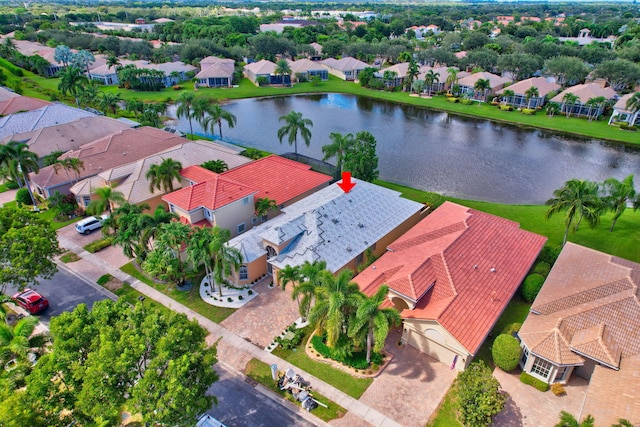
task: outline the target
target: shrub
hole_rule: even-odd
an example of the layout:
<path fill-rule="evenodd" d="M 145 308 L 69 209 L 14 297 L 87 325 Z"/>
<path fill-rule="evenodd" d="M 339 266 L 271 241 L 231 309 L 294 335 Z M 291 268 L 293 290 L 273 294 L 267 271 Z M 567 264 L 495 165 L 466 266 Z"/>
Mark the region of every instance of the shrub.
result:
<path fill-rule="evenodd" d="M 19 187 L 18 183 L 15 181 L 7 181 L 5 184 L 6 188 L 9 189 L 18 189 Z"/>
<path fill-rule="evenodd" d="M 548 384 L 536 378 L 525 372 L 522 372 L 520 376 L 520 381 L 525 384 L 530 385 L 542 392 L 546 392 L 549 388 Z"/>
<path fill-rule="evenodd" d="M 496 101 L 492 101 L 491 104 L 492 106 L 496 106 L 500 105 L 500 103 Z"/>
<path fill-rule="evenodd" d="M 499 106 L 500 110 L 505 111 L 513 111 L 513 107 L 510 105 L 501 105 Z"/>
<path fill-rule="evenodd" d="M 565 389 L 563 385 L 559 383 L 552 383 L 550 387 L 555 396 L 562 396 L 566 394 L 566 393 Z"/>
<path fill-rule="evenodd" d="M 173 88 L 173 90 L 181 90 L 182 88 L 182 86 L 178 85 L 174 85 Z"/>
<path fill-rule="evenodd" d="M 552 267 L 558 257 L 560 252 L 562 248 L 558 246 L 559 247 L 553 247 L 545 245 L 540 253 L 538 257 L 538 261 L 542 261 L 547 263 Z"/>
<path fill-rule="evenodd" d="M 447 101 L 453 103 L 458 103 L 460 101 L 459 98 L 453 97 L 449 97 L 448 96 Z"/>
<path fill-rule="evenodd" d="M 635 131 L 637 129 L 636 126 L 631 125 L 631 127 L 628 123 L 624 122 L 622 123 L 620 123 L 619 128 L 623 130 Z"/>
<path fill-rule="evenodd" d="M 505 334 L 500 334 L 494 341 L 492 348 L 492 357 L 495 364 L 504 371 L 509 372 L 516 368 L 518 365 L 521 353 L 521 349 L 517 339 L 511 335 Z"/>
<path fill-rule="evenodd" d="M 239 295 L 238 298 L 238 300 L 243 300 L 243 296 L 241 295 Z"/>
<path fill-rule="evenodd" d="M 323 337 L 315 334 L 311 341 L 313 347 L 320 355 L 337 361 L 352 368 L 364 370 L 370 367 L 369 366 L 366 361 L 366 351 L 353 352 L 351 355 L 347 355 L 342 357 L 338 355 L 336 351 L 326 345 Z M 371 364 L 380 365 L 383 361 L 384 357 L 381 353 L 371 352 Z"/>
<path fill-rule="evenodd" d="M 469 105 L 473 104 L 473 100 L 469 99 L 463 99 L 459 102 L 464 105 Z"/>
<path fill-rule="evenodd" d="M 478 427 L 490 425 L 494 415 L 498 414 L 504 407 L 506 398 L 500 391 L 500 385 L 497 379 L 493 378 L 491 370 L 481 361 L 472 363 L 465 371 L 460 373 L 457 379 L 458 389 L 458 407 L 460 411 L 460 420 L 463 425 L 471 427 Z"/>
<path fill-rule="evenodd" d="M 297 346 L 301 342 L 304 335 L 304 331 L 302 329 L 298 330 L 295 329 L 292 331 L 294 334 L 292 338 L 287 340 L 280 337 L 278 337 L 274 340 L 285 350 L 291 350 Z"/>
<path fill-rule="evenodd" d="M 252 289 L 251 291 L 250 289 L 248 292 L 248 295 L 252 295 L 253 293 Z"/>
<path fill-rule="evenodd" d="M 525 279 L 523 283 L 521 292 L 524 299 L 528 302 L 533 302 L 538 294 L 543 284 L 545 279 L 542 275 L 538 274 L 529 274 Z"/>
<path fill-rule="evenodd" d="M 31 205 L 33 204 L 29 191 L 25 188 L 21 188 L 17 191 L 16 196 L 16 201 L 19 206 L 24 205 Z"/>
<path fill-rule="evenodd" d="M 95 253 L 113 244 L 113 237 L 109 236 L 95 241 L 85 246 L 84 248 L 86 251 L 91 253 Z"/>
<path fill-rule="evenodd" d="M 521 111 L 522 114 L 529 115 L 533 115 L 537 112 L 536 111 L 535 109 L 523 108 Z"/>
<path fill-rule="evenodd" d="M 228 297 L 227 300 L 227 302 L 231 303 L 232 301 L 233 303 L 233 299 L 230 297 Z"/>
<path fill-rule="evenodd" d="M 522 323 L 516 323 L 511 323 L 506 326 L 501 333 L 504 334 L 510 335 L 512 336 L 521 329 Z"/>
<path fill-rule="evenodd" d="M 551 268 L 550 264 L 544 261 L 538 261 L 534 266 L 532 270 L 532 273 L 538 274 L 545 277 L 549 274 Z"/>

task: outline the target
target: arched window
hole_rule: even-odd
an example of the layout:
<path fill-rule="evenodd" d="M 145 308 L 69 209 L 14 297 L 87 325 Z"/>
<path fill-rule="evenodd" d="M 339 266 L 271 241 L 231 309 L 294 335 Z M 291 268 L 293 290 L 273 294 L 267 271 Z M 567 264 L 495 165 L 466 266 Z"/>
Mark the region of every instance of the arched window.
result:
<path fill-rule="evenodd" d="M 278 255 L 276 251 L 273 247 L 269 245 L 269 246 L 266 247 L 267 255 L 267 259 L 269 259 Z"/>

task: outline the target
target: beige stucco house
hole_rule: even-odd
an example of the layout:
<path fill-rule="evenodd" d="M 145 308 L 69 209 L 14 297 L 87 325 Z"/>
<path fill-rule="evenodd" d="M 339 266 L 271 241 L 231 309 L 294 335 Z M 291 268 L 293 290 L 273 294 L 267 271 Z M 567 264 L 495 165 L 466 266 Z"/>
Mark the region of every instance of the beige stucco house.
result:
<path fill-rule="evenodd" d="M 334 273 L 347 268 L 353 270 L 365 260 L 365 253 L 368 249 L 376 256 L 384 252 L 386 246 L 419 221 L 424 213 L 424 205 L 400 197 L 400 193 L 366 182 L 355 180 L 356 186 L 347 194 L 335 183 L 283 209 L 282 214 L 230 240 L 229 245 L 238 249 L 242 254 L 244 262 L 241 284 L 249 283 L 265 274 L 272 274 L 276 283 L 278 271 L 286 266 L 300 266 L 306 261 L 312 262 L 322 260 L 326 262 L 328 270 Z"/>
<path fill-rule="evenodd" d="M 383 306 L 396 307 L 403 319 L 402 342 L 418 349 L 452 368 L 465 369 L 471 362 L 531 267 L 546 241 L 545 237 L 520 229 L 517 223 L 450 202 L 446 202 L 387 247 L 387 252 L 353 279 L 365 294 L 372 295 L 384 284 L 389 287 L 388 301 Z"/>

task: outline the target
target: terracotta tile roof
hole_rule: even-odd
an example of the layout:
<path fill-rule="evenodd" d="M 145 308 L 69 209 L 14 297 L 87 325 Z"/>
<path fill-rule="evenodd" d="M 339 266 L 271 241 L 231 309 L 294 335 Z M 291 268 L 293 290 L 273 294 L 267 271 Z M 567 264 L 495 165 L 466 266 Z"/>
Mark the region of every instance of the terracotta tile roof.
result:
<path fill-rule="evenodd" d="M 510 81 L 509 79 L 504 77 L 500 76 L 487 72 L 478 72 L 465 77 L 460 78 L 458 82 L 460 86 L 474 87 L 476 82 L 481 79 L 486 79 L 490 81 L 490 86 L 492 89 L 505 84 Z"/>
<path fill-rule="evenodd" d="M 451 333 L 471 354 L 475 354 L 515 292 L 545 243 L 546 238 L 520 229 L 517 223 L 452 203 L 446 202 L 388 247 L 389 251 L 381 257 L 354 279 L 367 294 L 372 294 L 383 282 L 389 286 L 392 293 L 398 293 L 417 301 L 414 309 L 408 309 L 401 312 L 402 317 L 437 321 Z"/>
<path fill-rule="evenodd" d="M 180 175 L 188 180 L 193 182 L 198 183 L 214 178 L 218 176 L 218 174 L 202 167 L 198 165 L 192 165 L 182 169 L 180 172 Z"/>
<path fill-rule="evenodd" d="M 618 95 L 611 87 L 602 87 L 602 85 L 597 83 L 589 83 L 585 84 L 581 84 L 570 87 L 561 92 L 550 100 L 557 103 L 562 103 L 564 97 L 567 93 L 571 93 L 579 97 L 579 102 L 584 105 L 589 99 L 601 96 L 605 97 L 607 99 L 613 99 Z"/>
<path fill-rule="evenodd" d="M 184 143 L 185 139 L 159 129 L 148 127 L 143 127 L 135 129 L 126 129 L 83 145 L 79 149 L 68 151 L 59 158 L 79 158 L 84 162 L 84 168 L 80 174 L 80 179 L 86 178 L 119 166 L 128 164 Z M 49 188 L 68 182 L 74 178 L 64 173 L 56 174 L 52 165 L 41 169 L 37 175 L 30 174 L 30 179 L 41 188 Z"/>
<path fill-rule="evenodd" d="M 582 412 L 584 414 L 591 414 L 599 425 L 608 426 L 617 423 L 619 419 L 626 419 L 636 426 L 640 425 L 640 385 L 640 355 L 623 359 L 619 371 L 596 365 L 590 380 Z"/>
<path fill-rule="evenodd" d="M 23 96 L 15 97 L 0 102 L 0 115 L 6 115 L 15 113 L 23 111 L 32 111 L 36 109 L 51 105 L 51 102 L 46 101 L 34 98 Z"/>
<path fill-rule="evenodd" d="M 221 175 L 217 176 L 195 185 L 186 187 L 164 196 L 162 199 L 167 202 L 188 211 L 198 208 L 204 207 L 211 210 L 215 210 L 230 203 L 237 201 L 257 192 L 257 190 L 237 181 L 227 178 Z"/>
<path fill-rule="evenodd" d="M 3 87 L 0 87 L 0 101 L 6 101 L 12 98 L 20 97 L 21 95 L 18 94 L 14 92 L 13 91 Z"/>
<path fill-rule="evenodd" d="M 640 304 L 638 300 L 638 287 L 640 275 L 640 264 L 618 258 L 571 243 L 567 243 L 539 293 L 519 334 L 531 352 L 555 363 L 571 364 L 566 352 L 576 352 L 572 359 L 581 361 L 581 357 L 587 357 L 617 369 L 624 358 L 640 355 Z M 540 336 L 554 334 L 561 338 L 556 349 L 543 345 Z"/>
<path fill-rule="evenodd" d="M 496 92 L 498 94 L 502 94 L 506 90 L 511 90 L 517 95 L 525 96 L 527 90 L 533 87 L 537 88 L 539 93 L 539 97 L 543 97 L 547 95 L 550 91 L 555 91 L 561 88 L 561 86 L 542 77 L 534 77 L 514 83 L 507 87 Z"/>
<path fill-rule="evenodd" d="M 310 166 L 275 155 L 271 155 L 226 171 L 222 175 L 228 178 L 247 184 L 259 190 L 255 197 L 260 198 L 268 197 L 270 199 L 275 200 L 277 205 L 285 204 L 291 200 L 321 185 L 330 182 L 332 177 L 311 170 Z"/>

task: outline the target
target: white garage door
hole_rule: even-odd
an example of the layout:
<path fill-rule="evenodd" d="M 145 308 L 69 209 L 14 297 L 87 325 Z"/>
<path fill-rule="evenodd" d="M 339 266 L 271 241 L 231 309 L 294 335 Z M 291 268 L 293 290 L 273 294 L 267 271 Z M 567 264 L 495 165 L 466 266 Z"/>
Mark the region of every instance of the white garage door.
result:
<path fill-rule="evenodd" d="M 408 344 L 432 357 L 437 360 L 448 365 L 452 364 L 457 353 L 454 352 L 447 348 L 428 339 L 412 330 L 409 330 Z"/>

